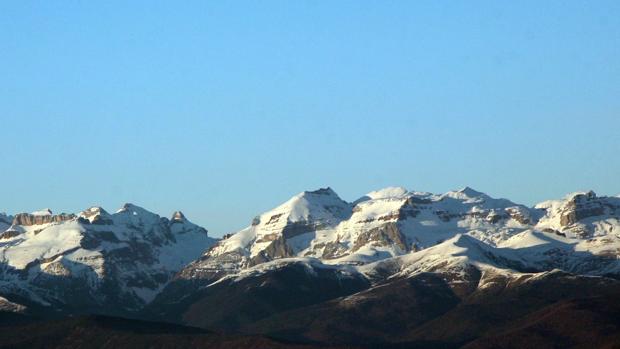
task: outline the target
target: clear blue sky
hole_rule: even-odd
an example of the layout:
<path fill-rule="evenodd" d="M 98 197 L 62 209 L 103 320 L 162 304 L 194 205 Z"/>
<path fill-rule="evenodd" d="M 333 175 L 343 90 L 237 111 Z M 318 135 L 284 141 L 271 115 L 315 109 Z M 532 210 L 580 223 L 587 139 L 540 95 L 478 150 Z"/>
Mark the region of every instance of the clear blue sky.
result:
<path fill-rule="evenodd" d="M 78 211 L 96 203 L 113 212 L 126 201 L 168 216 L 177 208 L 217 236 L 249 225 L 253 217 L 299 192 L 329 185 L 348 201 L 372 190 L 397 184 L 415 190 L 442 192 L 467 185 L 496 196 L 530 205 L 541 200 L 561 197 L 571 191 L 590 189 L 612 196 L 620 192 L 620 1 L 254 1 L 250 2 L 180 1 L 13 1 L 0 4 L 0 117 L 2 148 L 0 163 L 0 210 L 12 213 L 49 207 L 56 211 Z"/>

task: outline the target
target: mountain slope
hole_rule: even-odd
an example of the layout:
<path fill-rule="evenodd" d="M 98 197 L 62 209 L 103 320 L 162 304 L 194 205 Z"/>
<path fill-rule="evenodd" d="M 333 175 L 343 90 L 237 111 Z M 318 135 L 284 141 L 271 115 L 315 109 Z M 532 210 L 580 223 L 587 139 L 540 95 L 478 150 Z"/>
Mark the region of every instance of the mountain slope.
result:
<path fill-rule="evenodd" d="M 618 280 L 599 277 L 584 277 L 557 271 L 540 273 L 496 273 L 490 270 L 483 271 L 471 265 L 457 274 L 451 269 L 436 269 L 432 272 L 422 272 L 390 279 L 367 289 L 350 295 L 272 315 L 246 325 L 243 330 L 248 333 L 260 333 L 289 340 L 315 341 L 325 343 L 354 344 L 372 343 L 383 348 L 389 343 L 399 347 L 459 347 L 469 342 L 512 331 L 529 324 L 541 316 L 537 314 L 548 307 L 555 307 L 557 303 L 573 299 L 583 300 L 592 297 L 601 297 L 617 303 L 620 292 L 620 284 Z M 578 308 L 570 308 L 564 315 L 567 322 L 564 329 L 557 330 L 566 334 L 569 328 L 580 328 Z M 597 317 L 603 306 L 599 304 L 589 309 L 593 317 Z M 604 336 L 607 330 L 589 327 L 593 332 L 592 336 Z M 620 324 L 617 317 L 607 325 L 616 326 Z M 527 338 L 515 343 L 527 344 Z M 602 313 L 603 318 L 609 319 L 609 313 Z M 500 339 L 493 342 L 511 343 Z M 581 333 L 575 336 L 588 338 Z"/>
<path fill-rule="evenodd" d="M 0 327 L 0 348 L 149 348 L 220 348 L 225 349 L 270 348 L 280 349 L 293 348 L 315 348 L 313 346 L 279 342 L 263 336 L 227 336 L 200 329 L 165 323 L 160 323 L 101 316 L 84 316 L 45 322 L 37 321 L 30 324 L 19 326 Z"/>
<path fill-rule="evenodd" d="M 611 297 L 588 297 L 590 298 L 574 299 L 560 301 L 530 314 L 521 320 L 516 322 L 509 327 L 489 334 L 466 345 L 465 348 L 471 349 L 478 348 L 541 348 L 561 346 L 565 348 L 616 348 L 620 342 L 620 324 L 618 299 Z M 579 319 L 579 321 L 567 321 L 567 319 Z"/>

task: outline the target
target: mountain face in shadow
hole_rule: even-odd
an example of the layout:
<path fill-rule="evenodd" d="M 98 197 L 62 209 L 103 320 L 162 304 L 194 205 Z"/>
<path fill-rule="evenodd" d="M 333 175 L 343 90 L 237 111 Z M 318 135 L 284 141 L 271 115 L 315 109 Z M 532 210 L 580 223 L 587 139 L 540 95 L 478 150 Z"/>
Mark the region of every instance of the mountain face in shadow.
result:
<path fill-rule="evenodd" d="M 83 316 L 53 321 L 34 321 L 29 324 L 18 326 L 0 327 L 0 348 L 125 348 L 129 349 L 142 348 L 222 348 L 243 349 L 247 348 L 302 349 L 310 349 L 319 347 L 281 342 L 262 336 L 228 336 L 202 329 L 188 327 L 166 323 L 160 323 L 101 316 Z"/>

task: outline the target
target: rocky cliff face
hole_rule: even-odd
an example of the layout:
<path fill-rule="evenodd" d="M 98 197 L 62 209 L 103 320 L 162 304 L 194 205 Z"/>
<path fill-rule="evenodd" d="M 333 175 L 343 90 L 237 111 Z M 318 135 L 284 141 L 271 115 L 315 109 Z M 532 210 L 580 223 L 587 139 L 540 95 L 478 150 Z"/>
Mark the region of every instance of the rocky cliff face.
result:
<path fill-rule="evenodd" d="M 620 198 L 616 197 L 599 197 L 593 191 L 569 194 L 564 200 L 547 201 L 536 206 L 543 214 L 537 225 L 538 228 L 560 233 L 570 237 L 581 238 L 591 238 L 596 236 L 613 235 L 613 230 L 618 224 L 618 219 L 620 216 Z"/>
<path fill-rule="evenodd" d="M 76 217 L 72 214 L 61 214 L 55 215 L 51 214 L 40 215 L 25 213 L 16 214 L 11 225 L 26 226 L 41 225 L 45 224 L 54 223 L 58 223 L 70 220 Z"/>

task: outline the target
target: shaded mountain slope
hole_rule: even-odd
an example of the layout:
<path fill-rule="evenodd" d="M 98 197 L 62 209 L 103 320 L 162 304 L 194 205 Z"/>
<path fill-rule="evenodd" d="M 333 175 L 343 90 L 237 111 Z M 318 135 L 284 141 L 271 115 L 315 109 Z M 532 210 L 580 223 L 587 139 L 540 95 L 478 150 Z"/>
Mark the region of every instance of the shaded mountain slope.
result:
<path fill-rule="evenodd" d="M 125 348 L 129 349 L 144 348 L 208 348 L 253 349 L 272 348 L 276 349 L 299 348 L 314 348 L 313 346 L 279 342 L 263 336 L 227 336 L 201 329 L 165 323 L 159 323 L 102 316 L 86 316 L 52 321 L 36 322 L 27 325 L 16 327 L 12 326 L 0 328 L 0 348 L 47 348 L 103 348 Z"/>

